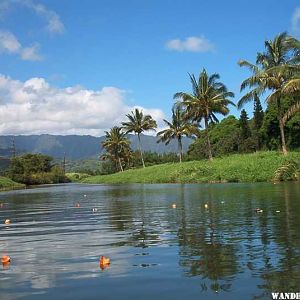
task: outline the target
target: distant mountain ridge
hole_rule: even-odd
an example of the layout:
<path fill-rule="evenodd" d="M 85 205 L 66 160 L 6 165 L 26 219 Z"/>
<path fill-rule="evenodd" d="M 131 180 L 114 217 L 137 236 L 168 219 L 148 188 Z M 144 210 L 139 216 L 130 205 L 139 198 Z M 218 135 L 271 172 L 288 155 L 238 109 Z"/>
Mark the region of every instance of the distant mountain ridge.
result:
<path fill-rule="evenodd" d="M 98 137 L 86 135 L 65 135 L 67 136 L 57 135 L 44 134 L 40 135 L 18 135 L 0 136 L 0 155 L 5 156 L 11 156 L 15 147 L 17 154 L 20 154 L 29 152 L 46 154 L 56 158 L 61 158 L 65 155 L 71 159 L 82 159 L 94 157 L 97 157 L 103 153 L 103 149 L 101 143 L 105 138 L 104 136 Z M 141 135 L 142 146 L 144 151 L 149 151 L 161 153 L 177 152 L 177 141 L 172 141 L 168 146 L 163 143 L 157 143 L 157 137 L 145 135 Z M 138 140 L 136 135 L 128 135 L 133 150 L 138 150 Z M 183 150 L 187 151 L 188 147 L 193 140 L 184 137 L 183 142 Z"/>

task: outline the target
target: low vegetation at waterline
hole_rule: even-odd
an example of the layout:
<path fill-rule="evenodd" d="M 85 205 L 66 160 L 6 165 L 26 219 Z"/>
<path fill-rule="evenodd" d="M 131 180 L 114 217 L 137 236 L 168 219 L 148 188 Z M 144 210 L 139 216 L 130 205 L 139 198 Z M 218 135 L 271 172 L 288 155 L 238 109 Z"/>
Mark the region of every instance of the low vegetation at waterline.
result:
<path fill-rule="evenodd" d="M 86 173 L 70 172 L 65 174 L 68 179 L 72 182 L 79 182 L 87 178 L 91 177 L 91 175 Z"/>
<path fill-rule="evenodd" d="M 3 190 L 8 190 L 24 188 L 25 186 L 24 184 L 18 183 L 14 181 L 9 178 L 1 176 L 0 177 L 0 191 Z"/>
<path fill-rule="evenodd" d="M 237 154 L 221 158 L 216 158 L 212 161 L 206 160 L 177 163 L 171 163 L 149 167 L 142 169 L 129 170 L 115 174 L 100 176 L 92 176 L 81 181 L 81 182 L 94 184 L 103 183 L 115 184 L 128 183 L 201 183 L 224 182 L 258 182 L 273 181 L 275 172 L 283 165 L 291 161 L 300 161 L 300 152 L 290 152 L 285 157 L 282 153 L 270 151 L 271 152 L 258 152 L 250 154 Z M 284 178 L 288 180 L 290 178 Z"/>
<path fill-rule="evenodd" d="M 53 158 L 49 156 L 40 154 L 33 154 L 30 153 L 12 158 L 10 166 L 7 171 L 5 175 L 11 179 L 16 182 L 28 185 L 49 184 L 58 183 L 69 182 L 69 179 L 65 176 L 64 171 L 60 166 L 52 164 Z"/>

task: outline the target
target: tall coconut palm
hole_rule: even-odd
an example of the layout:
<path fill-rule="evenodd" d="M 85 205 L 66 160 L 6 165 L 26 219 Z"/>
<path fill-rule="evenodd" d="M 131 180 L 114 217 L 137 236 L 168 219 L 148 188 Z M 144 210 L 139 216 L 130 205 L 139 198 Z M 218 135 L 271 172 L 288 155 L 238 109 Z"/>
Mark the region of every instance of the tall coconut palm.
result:
<path fill-rule="evenodd" d="M 220 77 L 219 74 L 208 75 L 205 69 L 203 69 L 199 76 L 198 81 L 193 74 L 189 75 L 192 85 L 192 93 L 179 92 L 174 95 L 174 99 L 182 99 L 181 103 L 185 109 L 185 118 L 199 123 L 203 120 L 204 121 L 206 138 L 208 151 L 208 156 L 211 161 L 213 158 L 209 135 L 209 123 L 219 122 L 216 114 L 226 115 L 229 113 L 228 104 L 235 105 L 230 99 L 234 94 L 228 91 L 225 85 L 218 81 Z"/>
<path fill-rule="evenodd" d="M 156 127 L 157 129 L 157 124 L 155 120 L 153 119 L 151 115 L 144 115 L 142 111 L 136 108 L 135 111 L 133 111 L 125 116 L 128 118 L 128 122 L 122 122 L 123 129 L 124 129 L 126 134 L 129 133 L 134 132 L 138 137 L 138 142 L 141 159 L 143 167 L 145 168 L 145 163 L 144 163 L 142 147 L 141 142 L 141 138 L 140 136 L 142 132 L 151 130 L 155 130 Z"/>
<path fill-rule="evenodd" d="M 182 137 L 185 136 L 189 137 L 198 134 L 199 129 L 196 124 L 191 123 L 184 118 L 184 112 L 181 108 L 177 106 L 178 107 L 173 107 L 172 112 L 172 118 L 171 122 L 164 119 L 164 123 L 169 127 L 157 133 L 160 138 L 157 142 L 164 142 L 167 146 L 171 141 L 173 139 L 177 139 L 178 143 L 178 152 L 180 163 L 182 162 L 183 152 L 182 141 Z"/>
<path fill-rule="evenodd" d="M 285 33 L 281 33 L 272 40 L 265 41 L 265 53 L 257 53 L 256 65 L 252 64 L 245 60 L 241 60 L 237 63 L 241 66 L 248 67 L 251 71 L 254 74 L 242 82 L 241 87 L 241 92 L 246 88 L 250 88 L 250 91 L 245 94 L 238 102 L 238 107 L 241 108 L 246 103 L 253 100 L 255 95 L 256 94 L 260 95 L 267 91 L 271 92 L 266 99 L 267 102 L 274 102 L 277 106 L 277 115 L 280 131 L 282 150 L 285 155 L 287 154 L 287 150 L 284 132 L 284 123 L 282 118 L 283 114 L 282 107 L 282 103 L 283 89 L 290 79 L 294 77 L 299 71 L 295 64 L 297 64 L 299 54 L 297 49 L 298 45 L 297 40 L 289 36 Z"/>
<path fill-rule="evenodd" d="M 105 134 L 105 139 L 102 143 L 102 145 L 108 153 L 103 156 L 104 159 L 108 158 L 113 160 L 119 164 L 120 171 L 124 172 L 123 171 L 123 167 L 122 162 L 127 156 L 128 152 L 130 152 L 130 143 L 128 139 L 126 138 L 125 133 L 122 132 L 122 128 L 117 126 L 112 127 L 110 131 L 106 131 Z"/>

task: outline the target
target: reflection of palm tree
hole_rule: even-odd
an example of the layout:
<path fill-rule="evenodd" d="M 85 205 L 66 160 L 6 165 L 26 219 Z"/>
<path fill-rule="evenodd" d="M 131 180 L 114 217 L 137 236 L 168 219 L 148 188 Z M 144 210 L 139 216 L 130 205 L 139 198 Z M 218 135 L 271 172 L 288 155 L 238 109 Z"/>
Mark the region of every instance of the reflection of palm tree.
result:
<path fill-rule="evenodd" d="M 297 217 L 300 212 L 299 207 L 295 201 L 295 195 L 299 195 L 298 185 L 294 191 L 291 184 L 282 184 L 283 194 L 281 190 L 278 192 L 284 196 L 284 206 L 283 210 L 274 221 L 272 231 L 275 237 L 275 241 L 277 244 L 278 253 L 274 253 L 274 247 L 270 247 L 265 255 L 268 258 L 276 256 L 278 260 L 278 265 L 270 267 L 268 260 L 265 260 L 266 265 L 261 271 L 261 277 L 265 283 L 261 286 L 264 290 L 259 297 L 263 297 L 265 295 L 269 296 L 271 292 L 278 291 L 299 292 L 300 272 L 300 257 L 297 251 L 300 247 L 300 233 L 298 229 L 300 226 L 300 219 Z"/>
<path fill-rule="evenodd" d="M 126 241 L 118 242 L 124 245 L 146 248 L 150 245 L 157 244 L 160 232 L 151 224 L 152 216 L 147 214 L 147 210 L 145 208 L 146 202 L 144 201 L 145 195 L 144 187 L 142 185 L 137 194 L 136 186 L 132 190 L 129 186 L 125 189 L 115 189 L 106 191 L 105 198 L 111 198 L 109 202 L 111 213 L 108 214 L 109 222 L 113 225 L 112 229 L 118 231 L 128 231 L 130 234 Z M 128 198 L 130 200 L 126 201 L 124 200 Z M 135 201 L 131 200 L 135 199 Z"/>
<path fill-rule="evenodd" d="M 213 291 L 217 291 L 221 289 L 225 291 L 230 287 L 229 281 L 230 282 L 236 273 L 238 268 L 237 263 L 237 258 L 235 254 L 236 250 L 235 246 L 231 244 L 226 244 L 220 240 L 218 232 L 218 216 L 213 207 L 211 189 L 208 196 L 211 203 L 209 212 L 202 210 L 200 218 L 201 223 L 196 222 L 187 217 L 188 213 L 185 204 L 184 198 L 181 198 L 181 218 L 178 233 L 180 252 L 180 265 L 187 270 L 187 276 L 202 276 L 203 279 L 210 279 L 210 287 Z M 220 284 L 218 280 L 224 280 L 228 282 L 225 284 Z M 202 285 L 203 290 L 207 288 L 205 282 Z M 180 196 L 184 197 L 183 191 Z"/>

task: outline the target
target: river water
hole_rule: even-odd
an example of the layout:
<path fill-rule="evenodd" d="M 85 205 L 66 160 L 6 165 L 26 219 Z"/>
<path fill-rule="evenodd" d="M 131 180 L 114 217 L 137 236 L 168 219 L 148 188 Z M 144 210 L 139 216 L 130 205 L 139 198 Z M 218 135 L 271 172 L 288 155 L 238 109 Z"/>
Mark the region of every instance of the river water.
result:
<path fill-rule="evenodd" d="M 131 299 L 173 299 L 271 299 L 271 292 L 300 292 L 300 183 L 273 184 L 269 183 L 254 184 L 205 184 L 115 185 L 88 185 L 72 184 L 48 186 L 33 189 L 5 192 L 0 193 L 0 255 L 8 254 L 11 258 L 11 264 L 0 268 L 0 300 L 23 299 Z M 99 258 L 103 254 L 111 259 L 111 264 L 103 270 L 99 267 Z M 11 224 L 4 225 L 5 219 L 11 219 Z"/>

